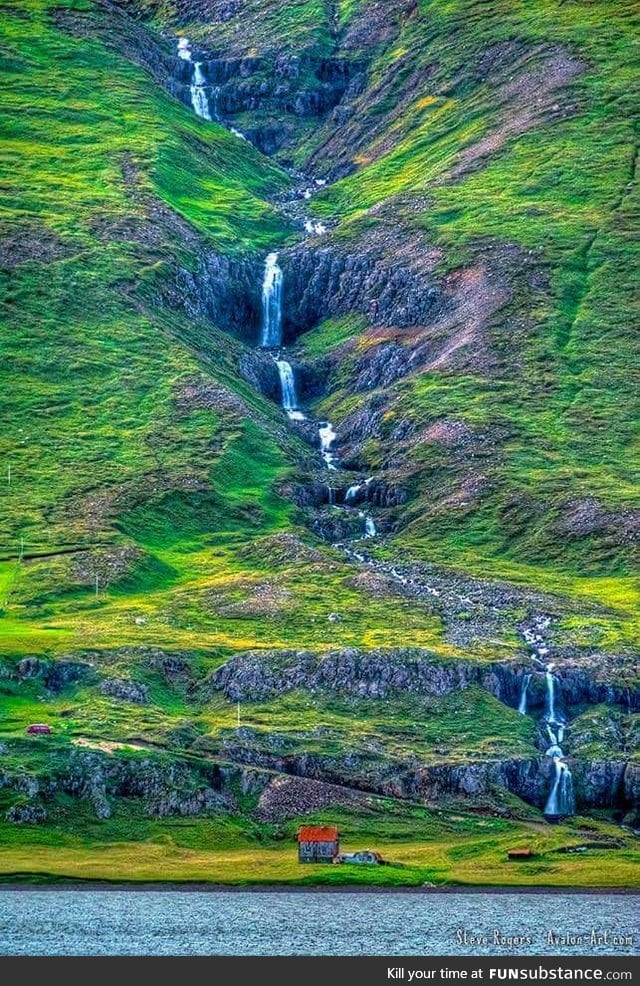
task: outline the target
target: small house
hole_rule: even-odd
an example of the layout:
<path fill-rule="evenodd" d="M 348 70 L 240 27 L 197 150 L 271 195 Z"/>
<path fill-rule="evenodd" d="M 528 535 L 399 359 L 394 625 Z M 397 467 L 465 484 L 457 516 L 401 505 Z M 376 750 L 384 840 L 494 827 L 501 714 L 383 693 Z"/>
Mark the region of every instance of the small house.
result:
<path fill-rule="evenodd" d="M 48 735 L 52 733 L 52 730 L 50 726 L 46 724 L 36 723 L 28 726 L 26 732 L 32 735 Z"/>
<path fill-rule="evenodd" d="M 301 826 L 297 834 L 298 848 L 299 863 L 332 863 L 339 853 L 339 832 L 337 826 Z"/>

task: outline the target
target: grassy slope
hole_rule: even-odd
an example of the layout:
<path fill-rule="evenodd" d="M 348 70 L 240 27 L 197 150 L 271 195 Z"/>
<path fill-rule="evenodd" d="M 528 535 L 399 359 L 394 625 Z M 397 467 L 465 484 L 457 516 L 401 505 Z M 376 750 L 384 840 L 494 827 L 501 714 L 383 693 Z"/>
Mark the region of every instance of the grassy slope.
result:
<path fill-rule="evenodd" d="M 345 850 L 376 847 L 393 866 L 370 870 L 350 866 L 299 868 L 294 840 L 297 819 L 274 823 L 259 822 L 247 814 L 194 818 L 149 819 L 133 799 L 117 799 L 112 817 L 99 822 L 86 802 L 60 794 L 47 800 L 48 820 L 43 826 L 15 826 L 0 821 L 0 880 L 105 880 L 114 882 L 177 881 L 241 884 L 250 883 L 328 885 L 359 884 L 419 886 L 425 883 L 475 885 L 633 887 L 637 855 L 633 838 L 603 819 L 577 818 L 553 827 L 541 824 L 532 808 L 517 820 L 495 817 L 491 811 L 471 815 L 444 801 L 433 809 L 372 796 L 363 810 L 332 809 L 310 813 L 308 821 L 338 823 Z M 22 740 L 17 757 L 31 770 L 44 755 L 48 773 L 64 752 L 59 739 L 44 742 Z M 507 849 L 529 846 L 535 853 L 534 859 L 517 865 L 506 861 Z M 561 855 L 556 850 L 586 843 L 592 844 L 588 852 Z M 255 805 L 255 794 L 242 797 L 247 811 Z M 0 810 L 14 799 L 0 790 Z M 506 794 L 502 807 L 519 807 Z M 187 760 L 191 765 L 198 759 L 189 753 Z M 149 752 L 137 754 L 148 762 Z"/>
<path fill-rule="evenodd" d="M 235 378 L 237 347 L 209 326 L 191 326 L 182 313 L 154 310 L 149 303 L 168 260 L 195 261 L 171 225 L 150 245 L 122 233 L 135 218 L 146 224 L 151 196 L 176 210 L 208 242 L 221 251 L 264 249 L 287 233 L 266 200 L 284 183 L 282 175 L 216 125 L 207 126 L 163 94 L 144 74 L 97 41 L 73 38 L 55 26 L 46 4 L 24 3 L 8 6 L 0 22 L 0 40 L 8 97 L 3 131 L 10 178 L 1 210 L 3 235 L 44 245 L 57 259 L 36 250 L 4 278 L 3 370 L 12 382 L 2 387 L 3 420 L 11 422 L 0 439 L 0 469 L 12 471 L 2 501 L 0 650 L 7 656 L 139 643 L 194 649 L 206 669 L 232 650 L 256 646 L 309 646 L 423 644 L 446 656 L 454 652 L 428 608 L 378 599 L 353 587 L 336 556 L 324 551 L 314 564 L 288 559 L 280 565 L 247 543 L 291 528 L 296 514 L 276 492 L 295 450 L 285 437 L 276 412 Z M 2 871 L 126 876 L 139 850 L 135 837 L 148 839 L 136 877 L 156 876 L 158 865 L 173 879 L 247 879 L 256 836 L 235 822 L 153 823 L 126 815 L 104 825 L 80 819 L 73 804 L 75 835 L 69 834 L 69 802 L 37 832 L 2 825 Z M 570 883 L 602 880 L 601 861 L 550 858 L 514 876 L 501 860 L 506 843 L 532 834 L 515 823 L 486 839 L 474 820 L 456 822 L 447 830 L 431 815 L 398 827 L 406 843 L 388 851 L 408 869 L 380 871 L 382 880 L 416 883 L 429 879 L 485 880 Z M 166 732 L 194 714 L 193 708 L 150 677 L 153 705 L 142 710 L 98 697 L 92 689 L 45 700 L 35 691 L 5 689 L 3 737 L 13 741 L 33 719 L 51 718 L 62 733 L 164 742 Z M 330 723 L 341 747 L 384 733 L 391 753 L 415 746 L 416 709 L 396 709 L 389 717 L 368 707 L 327 708 L 293 697 L 280 705 L 245 710 L 250 722 L 291 735 Z M 420 736 L 424 756 L 445 737 L 457 756 L 529 748 L 529 724 L 513 718 L 516 733 L 495 726 L 495 711 L 478 702 L 460 729 L 460 707 L 431 709 Z M 411 550 L 495 573 L 496 520 L 471 545 L 444 524 L 437 540 L 419 524 L 404 537 Z M 141 558 L 122 580 L 94 600 L 91 585 L 75 576 L 61 550 L 115 545 L 140 548 Z M 345 229 L 366 228 L 368 206 L 393 194 L 402 162 L 392 161 L 392 184 L 383 170 L 341 183 L 329 192 L 322 211 L 345 210 Z M 454 215 L 443 185 L 439 209 L 415 219 L 428 235 L 464 254 L 468 241 L 481 234 L 481 217 L 471 202 Z M 197 373 L 230 389 L 251 409 L 243 419 L 225 409 L 177 413 L 176 392 Z M 274 5 L 273 36 L 295 29 L 292 45 L 317 43 L 313 18 L 298 18 L 300 5 Z M 416 402 L 427 420 L 443 400 L 443 381 L 420 381 L 400 398 L 403 409 Z M 271 841 L 263 879 L 297 879 L 291 849 Z M 233 709 L 224 702 L 195 710 L 205 731 L 214 737 L 233 727 Z M 275 577 L 291 596 L 267 614 L 242 603 Z M 388 842 L 382 821 L 344 820 L 353 843 Z M 621 855 L 606 883 L 629 883 L 628 862 Z M 565 355 L 577 346 L 584 302 L 578 305 Z M 445 9 L 430 45 L 439 45 L 452 26 Z M 122 160 L 133 160 L 138 174 L 133 189 L 122 176 Z M 572 837 L 571 827 L 543 836 L 545 848 Z M 492 396 L 478 389 L 472 398 L 490 415 Z M 550 248 L 564 250 L 546 216 Z M 605 478 L 621 476 L 616 450 Z M 513 571 L 539 582 L 540 567 Z M 456 412 L 464 416 L 464 388 L 456 393 Z M 343 24 L 360 7 L 341 4 Z M 532 434 L 545 424 L 536 406 Z M 328 613 L 338 608 L 343 621 L 328 624 Z M 199 848 L 211 839 L 219 848 L 209 855 Z M 499 208 L 493 216 L 496 236 L 502 230 Z M 321 873 L 320 880 L 344 879 L 343 874 Z M 417 156 L 410 137 L 405 159 Z M 528 462 L 517 468 L 532 482 Z M 523 415 L 515 390 L 509 401 Z M 47 844 L 65 845 L 52 857 Z M 25 561 L 17 561 L 23 536 Z M 192 489 L 185 476 L 206 488 Z"/>
<path fill-rule="evenodd" d="M 327 595 L 327 571 L 338 571 L 332 557 L 311 581 L 301 564 L 290 576 L 295 605 L 284 619 L 215 619 L 205 595 L 213 588 L 239 594 L 270 575 L 270 567 L 236 557 L 245 540 L 289 527 L 292 510 L 273 490 L 287 469 L 278 411 L 250 391 L 234 372 L 240 348 L 208 326 L 190 325 L 182 312 L 152 308 L 154 292 L 169 260 L 194 265 L 194 257 L 171 225 L 151 244 L 136 242 L 135 228 L 149 223 L 149 201 L 159 201 L 176 210 L 212 246 L 222 251 L 259 250 L 287 234 L 265 197 L 280 190 L 285 178 L 247 145 L 216 125 L 207 125 L 163 93 L 143 73 L 96 40 L 75 38 L 56 28 L 46 4 L 22 3 L 10 8 L 2 19 L 2 40 L 9 97 L 3 129 L 10 176 L 3 205 L 2 226 L 5 237 L 36 243 L 29 258 L 4 275 L 3 372 L 11 378 L 2 387 L 3 430 L 0 458 L 5 485 L 2 507 L 0 648 L 9 653 L 67 649 L 74 644 L 153 643 L 240 646 L 298 642 L 316 644 L 393 642 L 382 605 L 346 588 L 339 572 L 335 588 L 347 618 L 328 636 L 325 620 L 334 605 Z M 98 600 L 92 598 L 92 578 L 77 579 L 70 568 L 75 548 L 135 544 L 144 552 L 142 563 Z M 175 401 L 183 383 L 204 370 L 204 377 L 232 389 L 245 402 L 252 421 L 226 410 L 178 412 Z M 413 616 L 401 606 L 418 643 L 434 642 L 437 623 L 429 614 Z M 136 166 L 135 183 L 123 179 L 123 161 Z M 42 241 L 60 258 L 49 262 L 36 245 Z M 148 619 L 144 631 L 135 624 L 135 616 Z M 17 563 L 24 538 L 24 563 Z M 211 491 L 190 488 L 195 481 Z"/>
<path fill-rule="evenodd" d="M 633 887 L 638 856 L 630 847 L 621 851 L 599 850 L 578 854 L 555 854 L 555 848 L 580 844 L 580 833 L 566 824 L 552 830 L 480 819 L 464 819 L 458 814 L 426 813 L 402 822 L 396 818 L 339 816 L 333 810 L 325 820 L 340 823 L 345 850 L 376 847 L 392 865 L 371 870 L 356 866 L 317 866 L 301 871 L 293 838 L 293 825 L 274 838 L 272 833 L 246 832 L 211 821 L 168 822 L 161 827 L 148 824 L 148 820 L 133 817 L 98 826 L 90 824 L 73 838 L 63 824 L 54 832 L 58 846 L 54 856 L 47 844 L 53 835 L 51 829 L 36 834 L 0 824 L 0 880 L 104 880 L 114 882 L 143 882 L 162 881 L 245 884 L 422 886 L 425 882 L 436 884 L 554 887 Z M 529 862 L 517 864 L 506 861 L 506 851 L 515 846 L 530 846 L 537 855 Z M 592 834 L 612 835 L 615 829 L 605 823 L 592 823 Z M 130 840 L 133 826 L 140 831 L 136 840 Z"/>
<path fill-rule="evenodd" d="M 500 243 L 516 245 L 538 256 L 550 285 L 516 296 L 500 321 L 495 318 L 497 347 L 510 355 L 498 380 L 483 372 L 436 371 L 415 376 L 395 386 L 387 418 L 389 434 L 398 420 L 410 416 L 422 428 L 444 415 L 468 422 L 472 427 L 501 426 L 509 433 L 499 462 L 489 464 L 491 484 L 486 496 L 466 509 L 433 508 L 431 487 L 455 486 L 460 477 L 436 445 L 423 443 L 412 450 L 414 475 L 410 522 L 398 542 L 414 553 L 485 574 L 501 575 L 548 588 L 559 585 L 614 605 L 636 598 L 633 551 L 600 531 L 584 537 L 558 537 L 554 525 L 572 499 L 594 497 L 609 510 L 638 507 L 634 380 L 628 369 L 638 357 L 633 327 L 638 318 L 634 278 L 639 256 L 632 234 L 638 213 L 637 185 L 633 183 L 637 152 L 637 94 L 633 73 L 638 21 L 632 4 L 542 2 L 481 4 L 427 0 L 391 45 L 383 45 L 371 67 L 370 108 L 366 97 L 357 104 L 374 125 L 394 107 L 398 94 L 392 90 L 376 101 L 375 92 L 398 68 L 398 91 L 412 73 L 430 65 L 435 70 L 392 122 L 393 142 L 359 153 L 356 172 L 323 191 L 316 209 L 339 222 L 341 236 L 361 238 L 375 225 L 400 221 L 444 249 L 444 268 L 472 264 Z M 562 44 L 586 63 L 586 72 L 569 86 L 577 111 L 564 120 L 537 126 L 480 162 L 466 177 L 452 178 L 449 173 L 464 151 L 498 126 L 492 88 L 472 73 L 479 55 L 494 45 L 514 39 L 532 46 Z M 309 341 L 317 353 L 361 331 L 357 321 L 316 330 Z M 336 417 L 354 405 L 352 396 L 335 394 L 328 409 Z M 310 141 L 305 154 L 324 143 L 326 129 Z M 524 315 L 530 326 L 524 338 L 518 327 Z M 348 389 L 348 366 L 341 377 Z"/>

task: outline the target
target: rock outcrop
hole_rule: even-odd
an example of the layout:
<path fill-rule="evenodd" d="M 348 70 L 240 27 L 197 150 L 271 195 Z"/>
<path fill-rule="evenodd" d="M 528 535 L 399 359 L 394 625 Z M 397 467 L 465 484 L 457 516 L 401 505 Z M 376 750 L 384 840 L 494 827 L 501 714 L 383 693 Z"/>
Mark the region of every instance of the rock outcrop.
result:
<path fill-rule="evenodd" d="M 47 800 L 60 792 L 89 803 L 98 819 L 111 817 L 114 798 L 136 799 L 150 817 L 191 816 L 226 813 L 237 810 L 234 789 L 257 796 L 269 780 L 268 775 L 238 766 L 201 761 L 198 765 L 160 755 L 150 756 L 76 751 L 63 761 L 56 760 L 48 774 L 38 777 L 8 771 L 0 772 L 0 789 L 13 790 L 20 796 L 6 814 L 7 820 L 21 824 L 45 821 Z"/>
<path fill-rule="evenodd" d="M 146 685 L 129 679 L 121 678 L 109 678 L 100 683 L 100 693 L 107 697 L 142 705 L 149 703 L 149 691 Z"/>
<path fill-rule="evenodd" d="M 546 689 L 544 674 L 534 672 L 529 664 L 520 661 L 487 663 L 464 661 L 440 661 L 427 651 L 406 649 L 390 651 L 362 651 L 347 649 L 322 655 L 304 651 L 250 652 L 235 657 L 215 671 L 206 684 L 207 689 L 222 691 L 231 701 L 260 701 L 299 688 L 336 691 L 340 694 L 374 698 L 385 698 L 407 692 L 419 695 L 441 696 L 458 689 L 478 685 L 512 707 L 518 708 L 525 674 L 532 674 L 529 691 L 533 708 L 544 704 Z M 567 668 L 563 668 L 559 680 L 561 693 L 568 705 L 604 701 L 638 705 L 640 698 L 638 690 L 621 683 L 599 682 L 579 668 L 564 687 Z"/>

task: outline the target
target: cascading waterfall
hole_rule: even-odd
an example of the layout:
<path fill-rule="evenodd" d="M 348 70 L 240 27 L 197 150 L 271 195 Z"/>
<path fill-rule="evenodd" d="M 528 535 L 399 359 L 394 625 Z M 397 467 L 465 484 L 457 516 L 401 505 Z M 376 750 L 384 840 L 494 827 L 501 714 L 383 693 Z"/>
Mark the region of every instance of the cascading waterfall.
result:
<path fill-rule="evenodd" d="M 575 813 L 575 801 L 571 771 L 566 761 L 562 746 L 565 734 L 566 720 L 563 716 L 558 677 L 554 673 L 554 664 L 548 662 L 549 649 L 545 634 L 551 618 L 538 616 L 534 619 L 533 625 L 522 630 L 522 635 L 533 651 L 533 659 L 544 673 L 546 690 L 545 711 L 543 721 L 550 744 L 546 750 L 546 756 L 552 759 L 554 764 L 553 780 L 544 809 L 544 813 L 548 821 L 556 821 Z M 523 678 L 518 712 L 527 714 L 527 697 L 532 674 L 527 674 Z"/>
<path fill-rule="evenodd" d="M 279 373 L 282 399 L 282 406 L 291 420 L 304 420 L 304 415 L 298 408 L 294 371 L 290 363 L 278 356 L 275 361 Z"/>
<path fill-rule="evenodd" d="M 545 673 L 547 692 L 547 708 L 546 712 L 547 722 L 552 724 L 556 722 L 555 699 L 555 678 L 552 672 L 552 665 L 549 665 Z"/>
<path fill-rule="evenodd" d="M 207 82 L 202 69 L 202 63 L 196 62 L 193 66 L 193 75 L 190 89 L 192 105 L 195 112 L 198 116 L 208 121 L 212 120 L 209 106 L 209 102 L 205 87 Z"/>
<path fill-rule="evenodd" d="M 319 431 L 321 455 L 328 469 L 335 471 L 336 467 L 335 463 L 336 459 L 335 453 L 331 450 L 337 436 L 330 422 L 325 422 L 320 425 Z"/>
<path fill-rule="evenodd" d="M 283 273 L 278 262 L 278 253 L 274 251 L 268 254 L 265 260 L 262 284 L 262 304 L 261 347 L 267 349 L 276 349 L 282 347 L 282 301 Z M 273 355 L 279 374 L 282 406 L 291 420 L 304 420 L 305 416 L 298 408 L 295 374 L 291 364 L 281 351 Z M 337 436 L 331 422 L 323 421 L 318 426 L 321 455 L 326 468 L 331 471 L 338 471 L 339 459 L 333 448 Z M 359 510 L 359 515 L 364 524 L 364 538 L 377 537 L 377 528 L 373 517 Z M 363 486 L 372 481 L 373 477 L 350 487 L 341 506 L 349 509 Z M 326 230 L 326 226 L 318 221 L 307 219 L 304 224 L 306 232 L 312 235 L 322 235 Z M 337 506 L 337 490 L 327 484 L 327 498 L 330 506 Z M 214 114 L 218 116 L 218 89 L 212 89 Z M 194 70 L 199 73 L 194 82 L 206 81 L 202 75 L 200 63 L 194 63 Z M 325 184 L 317 180 L 316 185 Z"/>
<path fill-rule="evenodd" d="M 214 86 L 211 90 L 211 96 L 210 101 L 213 105 L 213 115 L 216 120 L 220 119 L 219 101 L 220 93 L 220 86 Z"/>
<path fill-rule="evenodd" d="M 345 502 L 350 504 L 355 501 L 361 489 L 368 486 L 373 482 L 374 477 L 372 476 L 361 482 L 360 482 L 349 487 L 345 495 Z"/>
<path fill-rule="evenodd" d="M 282 339 L 282 288 L 283 274 L 278 262 L 278 252 L 268 253 L 265 263 L 262 290 L 262 309 L 263 315 L 261 345 L 265 348 L 271 348 L 281 345 Z"/>
<path fill-rule="evenodd" d="M 192 63 L 192 75 L 190 87 L 190 91 L 192 108 L 198 116 L 208 121 L 212 119 L 209 106 L 209 101 L 206 90 L 208 83 L 203 71 L 201 62 L 193 62 L 189 39 L 181 36 L 178 40 L 178 56 L 183 60 Z"/>
<path fill-rule="evenodd" d="M 546 711 L 545 715 L 547 732 L 551 743 L 545 754 L 553 759 L 555 767 L 555 775 L 544 811 L 545 815 L 551 819 L 563 818 L 575 812 L 575 804 L 571 771 L 565 761 L 561 746 L 564 736 L 564 722 L 558 709 L 557 686 L 557 679 L 553 672 L 553 664 L 548 664 L 545 669 L 546 691 Z"/>
<path fill-rule="evenodd" d="M 571 772 L 561 756 L 554 756 L 555 772 L 555 778 L 543 813 L 550 818 L 562 818 L 575 813 L 575 800 Z"/>
<path fill-rule="evenodd" d="M 527 698 L 528 690 L 532 675 L 530 674 L 525 674 L 522 687 L 520 700 L 518 708 L 518 712 L 523 715 L 527 714 Z"/>
<path fill-rule="evenodd" d="M 546 691 L 544 722 L 550 743 L 545 755 L 553 759 L 554 767 L 554 776 L 544 809 L 544 813 L 548 820 L 555 821 L 575 813 L 575 801 L 571 771 L 565 760 L 562 744 L 565 730 L 565 720 L 562 714 L 558 690 L 558 678 L 553 672 L 554 664 L 543 662 L 549 651 L 544 635 L 550 620 L 544 618 L 537 621 L 534 629 L 523 630 L 523 635 L 532 648 L 535 662 L 544 668 Z M 527 694 L 532 675 L 527 673 L 523 679 L 521 694 L 518 711 L 524 715 L 527 711 Z"/>
<path fill-rule="evenodd" d="M 337 436 L 330 422 L 326 422 L 321 425 L 319 431 L 322 457 L 328 469 L 336 471 L 338 458 L 331 448 Z M 373 538 L 377 536 L 377 529 L 374 518 L 360 510 L 358 514 L 364 523 L 364 537 Z M 374 479 L 370 476 L 366 481 L 350 486 L 344 497 L 344 505 L 349 507 L 354 501 L 362 487 L 367 485 Z M 329 487 L 329 505 L 335 506 L 335 491 Z"/>
<path fill-rule="evenodd" d="M 188 38 L 184 37 L 180 37 L 178 40 L 178 56 L 183 60 L 187 61 L 191 61 L 192 57 L 190 47 L 190 42 Z"/>
<path fill-rule="evenodd" d="M 304 229 L 309 235 L 320 236 L 327 232 L 327 227 L 323 222 L 307 219 L 304 223 Z"/>

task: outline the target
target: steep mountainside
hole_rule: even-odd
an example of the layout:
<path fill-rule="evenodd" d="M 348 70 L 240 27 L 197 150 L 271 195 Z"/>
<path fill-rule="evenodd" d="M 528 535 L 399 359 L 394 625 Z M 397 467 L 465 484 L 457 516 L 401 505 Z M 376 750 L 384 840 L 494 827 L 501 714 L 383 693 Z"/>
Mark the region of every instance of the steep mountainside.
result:
<path fill-rule="evenodd" d="M 287 842 L 300 818 L 337 819 L 354 844 L 380 844 L 397 863 L 385 881 L 628 883 L 640 792 L 638 658 L 637 313 L 637 18 L 631 2 L 420 0 L 121 0 L 13 0 L 0 14 L 5 179 L 0 220 L 3 323 L 0 544 L 0 871 L 159 877 L 158 846 L 181 849 L 170 875 L 242 880 L 258 839 L 271 855 L 262 879 L 296 879 Z M 514 875 L 502 858 L 515 838 L 535 846 L 539 857 Z M 553 853 L 588 841 L 587 856 Z M 33 722 L 51 726 L 51 735 L 25 735 Z"/>

